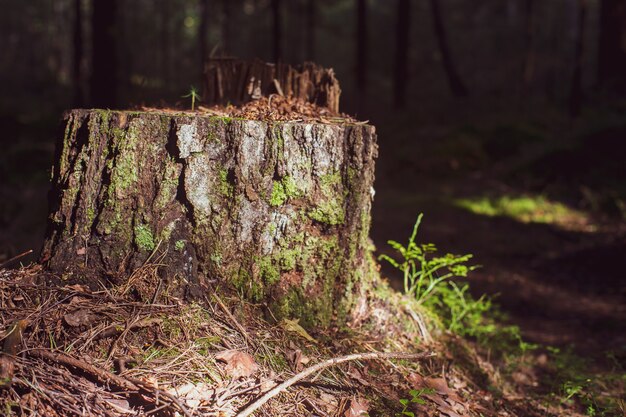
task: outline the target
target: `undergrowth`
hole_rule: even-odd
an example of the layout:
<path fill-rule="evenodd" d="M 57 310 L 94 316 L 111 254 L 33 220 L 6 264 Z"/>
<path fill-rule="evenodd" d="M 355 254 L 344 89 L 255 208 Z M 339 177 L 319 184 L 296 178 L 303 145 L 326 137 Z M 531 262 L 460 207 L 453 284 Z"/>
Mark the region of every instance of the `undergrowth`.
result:
<path fill-rule="evenodd" d="M 493 308 L 491 299 L 484 295 L 477 299 L 473 298 L 469 292 L 469 285 L 455 280 L 457 278 L 466 278 L 469 272 L 478 267 L 469 264 L 472 254 L 460 255 L 447 254 L 443 256 L 435 256 L 437 249 L 433 243 L 419 244 L 416 241 L 417 234 L 423 215 L 420 213 L 406 245 L 391 240 L 387 243 L 401 255 L 399 260 L 383 254 L 378 258 L 386 261 L 403 273 L 404 292 L 437 316 L 442 322 L 447 330 L 460 335 L 480 338 L 494 332 L 495 328 L 494 322 L 486 317 L 486 313 L 490 312 Z"/>
<path fill-rule="evenodd" d="M 389 263 L 403 274 L 404 292 L 418 303 L 449 331 L 460 336 L 473 339 L 488 350 L 492 360 L 499 359 L 503 366 L 502 371 L 509 375 L 529 365 L 535 360 L 533 355 L 548 355 L 550 366 L 542 384 L 549 402 L 568 406 L 577 405 L 587 416 L 610 416 L 624 414 L 625 401 L 607 393 L 609 385 L 617 386 L 626 384 L 626 374 L 621 364 L 617 361 L 612 372 L 601 375 L 591 373 L 589 361 L 573 353 L 571 349 L 563 350 L 531 343 L 524 340 L 518 326 L 502 324 L 506 321 L 506 315 L 495 305 L 490 297 L 483 295 L 477 299 L 470 294 L 468 283 L 460 281 L 478 266 L 469 265 L 472 254 L 460 255 L 446 254 L 442 256 L 436 255 L 437 249 L 433 243 L 416 243 L 417 233 L 424 215 L 420 214 L 405 245 L 392 240 L 387 243 L 399 253 L 398 259 L 383 254 L 378 258 Z M 398 416 L 409 416 L 414 415 L 407 409 L 411 403 L 419 402 L 421 393 L 414 392 L 411 399 L 401 399 L 402 411 Z"/>

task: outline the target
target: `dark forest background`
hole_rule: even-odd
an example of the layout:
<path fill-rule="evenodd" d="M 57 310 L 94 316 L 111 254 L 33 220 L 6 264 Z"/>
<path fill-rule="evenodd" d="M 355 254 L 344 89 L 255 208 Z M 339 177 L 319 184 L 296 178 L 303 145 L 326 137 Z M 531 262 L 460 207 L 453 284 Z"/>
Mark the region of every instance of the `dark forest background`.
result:
<path fill-rule="evenodd" d="M 51 114 L 68 107 L 100 104 L 122 108 L 134 103 L 177 102 L 192 84 L 199 86 L 203 60 L 212 54 L 297 63 L 310 59 L 335 69 L 342 83 L 345 111 L 374 117 L 393 103 L 417 108 L 419 116 L 431 118 L 433 114 L 447 113 L 452 106 L 461 115 L 478 103 L 484 103 L 479 110 L 516 111 L 542 104 L 579 106 L 571 101 L 601 91 L 611 94 L 626 70 L 623 46 L 624 4 L 618 0 L 554 0 L 547 2 L 532 0 L 395 0 L 391 1 L 345 0 L 131 0 L 3 0 L 0 70 L 3 92 L 1 106 L 2 115 Z M 471 101 L 451 102 L 454 97 L 467 97 Z"/>
<path fill-rule="evenodd" d="M 35 261 L 45 230 L 49 176 L 62 111 L 72 107 L 127 108 L 140 105 L 189 107 L 190 86 L 201 87 L 202 62 L 212 55 L 297 63 L 310 60 L 334 69 L 343 89 L 341 110 L 377 125 L 380 147 L 372 237 L 382 251 L 388 238 L 404 240 L 418 212 L 425 212 L 423 241 L 435 241 L 445 250 L 474 254 L 483 267 L 476 275 L 475 291 L 499 292 L 511 312 L 519 305 L 519 320 L 548 338 L 569 326 L 574 339 L 588 340 L 585 334 L 614 307 L 609 300 L 600 310 L 580 310 L 579 294 L 598 294 L 603 302 L 613 298 L 618 306 L 626 295 L 621 265 L 626 251 L 626 0 L 27 0 L 0 0 L 0 262 L 31 248 L 36 252 L 20 261 Z M 480 207 L 469 210 L 458 199 L 502 202 L 521 201 L 542 214 L 546 200 L 576 213 L 571 220 L 527 221 L 502 213 L 481 214 Z M 555 298 L 554 289 L 558 289 L 560 307 L 545 309 Z M 538 317 L 527 315 L 528 305 L 535 305 Z M 556 319 L 553 329 L 545 321 L 546 315 Z"/>

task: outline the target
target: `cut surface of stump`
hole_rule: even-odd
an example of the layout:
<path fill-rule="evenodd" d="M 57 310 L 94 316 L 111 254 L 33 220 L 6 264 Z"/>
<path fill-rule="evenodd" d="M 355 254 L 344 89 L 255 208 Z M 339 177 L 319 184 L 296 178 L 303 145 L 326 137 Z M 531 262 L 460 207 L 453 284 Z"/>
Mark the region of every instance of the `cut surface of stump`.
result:
<path fill-rule="evenodd" d="M 275 318 L 298 317 L 304 326 L 327 325 L 335 318 L 343 317 L 364 293 L 369 277 L 374 271 L 368 234 L 373 193 L 374 162 L 377 152 L 374 127 L 361 124 L 329 124 L 298 122 L 270 122 L 167 111 L 145 111 L 72 110 L 65 115 L 65 131 L 58 149 L 54 170 L 49 225 L 41 258 L 52 271 L 79 279 L 90 271 L 117 280 L 149 261 L 162 265 L 157 279 L 165 282 L 164 289 L 203 291 L 209 283 L 233 286 L 249 300 L 266 304 Z M 156 281 L 153 287 L 137 290 L 142 298 L 149 299 L 160 284 Z"/>

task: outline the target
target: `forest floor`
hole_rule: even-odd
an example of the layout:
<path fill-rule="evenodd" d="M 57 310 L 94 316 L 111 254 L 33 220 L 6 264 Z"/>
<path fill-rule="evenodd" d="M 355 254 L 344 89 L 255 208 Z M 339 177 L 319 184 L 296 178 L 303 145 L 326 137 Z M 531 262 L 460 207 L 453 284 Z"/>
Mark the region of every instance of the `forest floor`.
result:
<path fill-rule="evenodd" d="M 313 364 L 350 353 L 388 351 L 436 352 L 437 356 L 417 360 L 381 358 L 332 367 L 312 379 L 304 379 L 267 404 L 259 415 L 324 415 L 354 417 L 367 411 L 371 417 L 391 415 L 494 416 L 623 415 L 626 353 L 626 273 L 622 267 L 626 252 L 626 168 L 626 122 L 579 126 L 503 123 L 482 124 L 478 127 L 426 127 L 409 132 L 392 126 L 413 126 L 405 120 L 389 120 L 379 126 L 380 157 L 378 165 L 372 236 L 380 253 L 391 254 L 384 242 L 390 238 L 404 243 L 419 212 L 425 215 L 417 241 L 435 243 L 441 252 L 474 253 L 473 262 L 482 266 L 467 277 L 474 295 L 492 294 L 510 324 L 519 325 L 526 349 L 510 349 L 444 334 L 428 345 L 410 315 L 396 312 L 409 302 L 397 293 L 372 294 L 372 309 L 367 320 L 353 328 L 308 334 L 290 322 L 270 324 L 259 319 L 258 309 L 229 296 L 186 306 L 171 298 L 146 306 L 118 287 L 97 292 L 68 282 L 57 288 L 49 285 L 56 280 L 34 267 L 2 275 L 3 336 L 9 335 L 13 324 L 17 325 L 27 352 L 16 365 L 16 381 L 12 389 L 2 392 L 2 408 L 23 416 L 37 408 L 44 415 L 80 414 L 86 406 L 95 415 L 122 415 L 142 409 L 166 415 L 202 412 L 206 415 L 232 415 L 257 401 L 262 393 Z M 53 150 L 45 134 L 30 143 L 28 131 L 3 153 L 0 194 L 0 264 L 9 256 L 39 245 L 45 218 L 45 174 Z M 57 347 L 67 356 L 29 353 L 43 347 L 48 352 Z M 383 273 L 397 289 L 396 272 L 383 267 Z M 28 164 L 35 172 L 11 175 Z M 81 314 L 89 309 L 100 312 L 98 317 Z M 95 362 L 97 370 L 84 366 Z M 155 273 L 148 267 L 140 273 Z"/>

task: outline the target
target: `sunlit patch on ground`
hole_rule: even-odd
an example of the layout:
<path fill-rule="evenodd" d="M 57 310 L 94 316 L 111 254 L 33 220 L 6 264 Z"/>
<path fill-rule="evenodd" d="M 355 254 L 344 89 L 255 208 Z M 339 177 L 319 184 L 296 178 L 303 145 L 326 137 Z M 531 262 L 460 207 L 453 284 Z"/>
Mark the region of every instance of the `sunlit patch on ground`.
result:
<path fill-rule="evenodd" d="M 503 216 L 511 218 L 524 223 L 538 223 L 553 224 L 568 230 L 587 231 L 591 232 L 597 230 L 585 213 L 571 208 L 559 202 L 552 201 L 541 195 L 535 196 L 504 196 L 496 197 L 461 198 L 452 200 L 454 205 L 476 214 L 492 217 Z"/>

